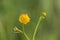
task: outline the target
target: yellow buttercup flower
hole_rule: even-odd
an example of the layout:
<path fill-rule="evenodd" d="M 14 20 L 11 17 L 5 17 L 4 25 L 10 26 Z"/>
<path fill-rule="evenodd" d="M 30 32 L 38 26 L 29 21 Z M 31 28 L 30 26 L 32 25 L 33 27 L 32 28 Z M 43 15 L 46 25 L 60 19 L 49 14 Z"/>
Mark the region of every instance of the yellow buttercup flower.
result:
<path fill-rule="evenodd" d="M 45 17 L 47 15 L 46 12 L 44 12 L 41 14 Z"/>
<path fill-rule="evenodd" d="M 21 14 L 19 18 L 19 22 L 21 22 L 23 24 L 28 24 L 26 23 L 30 22 L 30 17 L 26 14 Z"/>

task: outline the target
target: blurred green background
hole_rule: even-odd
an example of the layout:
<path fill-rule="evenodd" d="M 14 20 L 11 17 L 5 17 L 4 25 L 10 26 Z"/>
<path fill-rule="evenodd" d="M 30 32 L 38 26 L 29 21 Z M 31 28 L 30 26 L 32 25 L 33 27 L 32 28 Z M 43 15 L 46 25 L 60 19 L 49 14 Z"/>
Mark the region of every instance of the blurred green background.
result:
<path fill-rule="evenodd" d="M 36 37 L 36 40 L 60 40 L 60 0 L 0 0 L 0 40 L 26 40 L 26 38 L 24 37 L 25 36 L 20 33 L 15 33 L 14 34 L 13 29 L 16 25 L 19 29 L 22 29 L 21 25 L 22 27 L 22 25 L 18 20 L 20 14 L 23 13 L 28 13 L 31 19 L 30 24 L 29 22 L 26 26 L 25 24 L 25 30 L 28 35 L 30 38 L 32 40 L 32 36 L 34 31 L 34 29 L 39 18 L 39 17 L 44 10 L 47 14 L 46 19 L 44 19 L 41 23 L 40 27 L 38 29 Z"/>

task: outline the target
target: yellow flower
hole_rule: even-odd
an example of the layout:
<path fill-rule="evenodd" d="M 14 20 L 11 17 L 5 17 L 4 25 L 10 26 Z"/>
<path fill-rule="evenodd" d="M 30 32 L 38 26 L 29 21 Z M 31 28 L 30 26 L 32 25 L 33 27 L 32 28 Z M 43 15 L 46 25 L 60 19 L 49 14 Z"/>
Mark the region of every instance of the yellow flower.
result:
<path fill-rule="evenodd" d="M 44 20 L 47 14 L 46 13 L 46 12 L 42 12 L 42 16 L 40 17 L 43 17 Z"/>
<path fill-rule="evenodd" d="M 41 14 L 45 17 L 47 15 L 46 12 L 44 12 Z"/>
<path fill-rule="evenodd" d="M 23 24 L 28 24 L 26 23 L 30 22 L 30 17 L 26 14 L 21 14 L 19 18 L 19 22 L 21 22 Z"/>

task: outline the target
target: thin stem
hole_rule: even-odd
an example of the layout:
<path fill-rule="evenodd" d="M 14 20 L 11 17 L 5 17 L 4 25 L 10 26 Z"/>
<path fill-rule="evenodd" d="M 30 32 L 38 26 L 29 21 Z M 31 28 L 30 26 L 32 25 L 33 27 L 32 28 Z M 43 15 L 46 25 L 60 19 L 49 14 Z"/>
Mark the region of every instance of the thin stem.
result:
<path fill-rule="evenodd" d="M 23 26 L 23 34 L 25 32 L 24 29 L 24 23 Z"/>
<path fill-rule="evenodd" d="M 30 40 L 26 33 L 24 33 L 24 34 L 27 39 L 28 40 Z"/>
<path fill-rule="evenodd" d="M 34 32 L 33 36 L 33 40 L 35 40 L 35 36 L 37 32 L 37 30 L 42 19 L 42 16 L 40 16 L 35 29 Z"/>
<path fill-rule="evenodd" d="M 27 40 L 30 40 L 26 33 L 25 34 L 24 28 L 24 24 L 23 26 L 23 33 Z"/>

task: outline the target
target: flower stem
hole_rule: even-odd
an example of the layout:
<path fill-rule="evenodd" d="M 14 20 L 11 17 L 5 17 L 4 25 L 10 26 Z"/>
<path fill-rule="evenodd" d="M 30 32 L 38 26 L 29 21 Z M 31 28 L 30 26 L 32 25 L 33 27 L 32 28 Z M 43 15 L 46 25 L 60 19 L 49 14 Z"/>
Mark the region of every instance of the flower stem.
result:
<path fill-rule="evenodd" d="M 27 40 L 30 40 L 26 33 L 25 34 L 24 28 L 24 24 L 23 26 L 23 33 Z"/>
<path fill-rule="evenodd" d="M 33 36 L 33 40 L 35 40 L 35 36 L 37 32 L 37 30 L 41 21 L 42 21 L 43 17 L 44 16 L 40 16 L 35 29 L 34 32 Z"/>

